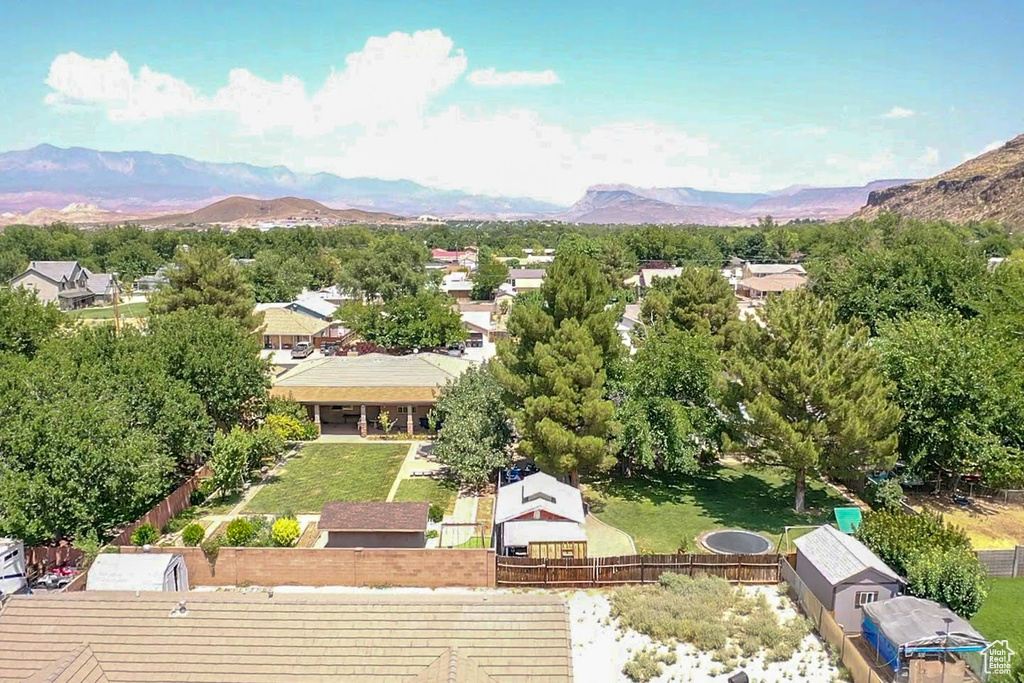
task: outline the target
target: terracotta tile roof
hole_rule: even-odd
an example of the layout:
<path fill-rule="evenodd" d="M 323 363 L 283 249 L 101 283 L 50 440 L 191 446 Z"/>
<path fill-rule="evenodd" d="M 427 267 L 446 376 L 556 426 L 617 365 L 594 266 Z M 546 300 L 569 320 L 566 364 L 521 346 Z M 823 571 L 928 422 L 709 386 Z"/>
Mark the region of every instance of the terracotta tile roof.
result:
<path fill-rule="evenodd" d="M 51 678 L 62 683 L 78 682 L 163 681 L 278 683 L 282 681 L 334 681 L 358 683 L 572 683 L 568 613 L 564 601 L 553 595 L 501 594 L 355 595 L 236 593 L 166 593 L 82 592 L 12 596 L 0 612 L 0 681 L 48 680 L 46 676 L 83 672 L 79 678 Z M 184 596 L 186 613 L 171 615 Z"/>
<path fill-rule="evenodd" d="M 393 531 L 408 532 L 425 531 L 428 523 L 429 503 L 423 502 L 328 502 L 323 507 L 318 525 L 320 531 Z"/>

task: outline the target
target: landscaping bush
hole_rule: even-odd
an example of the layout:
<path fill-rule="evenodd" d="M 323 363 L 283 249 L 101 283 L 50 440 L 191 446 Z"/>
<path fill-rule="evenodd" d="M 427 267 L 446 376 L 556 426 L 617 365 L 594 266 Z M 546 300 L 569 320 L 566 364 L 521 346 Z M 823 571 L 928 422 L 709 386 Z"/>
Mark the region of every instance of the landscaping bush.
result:
<path fill-rule="evenodd" d="M 438 530 L 434 529 L 430 529 L 425 532 L 425 539 L 431 539 L 438 538 L 439 534 Z"/>
<path fill-rule="evenodd" d="M 440 505 L 432 502 L 429 507 L 428 516 L 429 521 L 433 523 L 439 523 L 443 521 L 444 515 L 444 508 Z"/>
<path fill-rule="evenodd" d="M 182 530 L 194 520 L 199 511 L 194 507 L 189 507 L 180 511 L 165 524 L 164 531 L 165 534 L 171 534 Z"/>
<path fill-rule="evenodd" d="M 130 540 L 133 546 L 141 546 L 153 544 L 160 537 L 160 533 L 154 525 L 150 523 L 145 523 L 137 528 L 132 534 Z"/>
<path fill-rule="evenodd" d="M 248 460 L 247 464 L 249 470 L 257 470 L 264 466 L 273 462 L 284 452 L 285 440 L 273 429 L 265 426 L 249 433 L 248 454 Z"/>
<path fill-rule="evenodd" d="M 622 671 L 632 681 L 639 683 L 646 683 L 661 675 L 663 663 L 670 665 L 676 663 L 677 659 L 675 652 L 660 653 L 654 648 L 644 648 L 635 652 L 631 660 L 627 662 Z"/>
<path fill-rule="evenodd" d="M 271 537 L 275 546 L 282 547 L 289 547 L 293 546 L 300 536 L 300 527 L 297 519 L 281 518 L 272 523 Z"/>
<path fill-rule="evenodd" d="M 199 523 L 191 523 L 183 529 L 181 536 L 182 541 L 185 546 L 194 547 L 199 545 L 205 539 L 205 530 Z"/>
<path fill-rule="evenodd" d="M 908 515 L 898 511 L 878 511 L 867 514 L 857 532 L 857 537 L 895 571 L 908 579 L 908 593 L 942 603 L 964 618 L 971 618 L 980 608 L 987 594 L 987 573 L 972 550 L 970 542 L 964 531 L 954 525 L 945 523 L 939 514 Z"/>
<path fill-rule="evenodd" d="M 893 480 L 888 480 L 876 485 L 870 485 L 865 491 L 869 503 L 873 509 L 877 511 L 888 510 L 897 510 L 900 508 L 904 493 L 900 484 Z"/>
<path fill-rule="evenodd" d="M 256 531 L 253 526 L 249 518 L 239 517 L 228 523 L 224 536 L 228 546 L 233 547 L 242 547 L 248 545 L 256 535 Z"/>
<path fill-rule="evenodd" d="M 209 496 L 208 492 L 204 491 L 204 488 L 201 482 L 200 486 L 192 491 L 189 496 L 189 502 L 191 506 L 198 506 L 203 504 Z M 204 480 L 205 482 L 210 480 Z"/>
<path fill-rule="evenodd" d="M 304 418 L 300 419 L 289 415 L 269 414 L 264 424 L 286 442 L 315 440 L 318 436 L 316 424 Z"/>

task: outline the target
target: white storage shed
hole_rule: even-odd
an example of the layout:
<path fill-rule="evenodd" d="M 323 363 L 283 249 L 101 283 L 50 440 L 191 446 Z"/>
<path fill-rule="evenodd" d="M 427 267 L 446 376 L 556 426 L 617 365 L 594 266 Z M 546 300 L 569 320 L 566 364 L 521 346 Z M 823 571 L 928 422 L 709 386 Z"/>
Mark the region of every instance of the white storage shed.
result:
<path fill-rule="evenodd" d="M 99 554 L 89 570 L 85 590 L 152 591 L 187 591 L 189 586 L 187 569 L 183 556 L 176 554 L 143 553 L 139 554 Z"/>

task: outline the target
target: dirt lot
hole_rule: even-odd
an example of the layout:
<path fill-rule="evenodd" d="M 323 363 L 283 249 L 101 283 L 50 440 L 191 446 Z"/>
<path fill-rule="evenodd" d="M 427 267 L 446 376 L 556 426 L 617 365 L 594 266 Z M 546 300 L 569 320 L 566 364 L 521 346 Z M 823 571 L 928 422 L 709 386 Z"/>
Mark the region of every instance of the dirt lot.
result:
<path fill-rule="evenodd" d="M 945 519 L 965 529 L 975 549 L 1001 549 L 1024 545 L 1024 506 L 1016 505 L 1005 505 L 977 497 L 970 507 L 961 507 L 944 498 L 940 499 L 930 495 L 916 495 L 908 495 L 908 500 L 915 509 L 925 509 L 942 513 Z"/>

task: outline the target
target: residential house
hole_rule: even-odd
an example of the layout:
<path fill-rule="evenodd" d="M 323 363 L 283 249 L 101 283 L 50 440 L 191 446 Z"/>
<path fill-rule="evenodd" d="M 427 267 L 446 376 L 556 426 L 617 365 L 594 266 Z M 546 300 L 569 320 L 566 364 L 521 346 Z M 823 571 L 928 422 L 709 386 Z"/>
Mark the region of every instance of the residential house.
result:
<path fill-rule="evenodd" d="M 98 300 L 106 302 L 112 301 L 115 291 L 120 293 L 120 287 L 112 274 L 92 274 L 76 261 L 32 261 L 24 272 L 13 278 L 10 282 L 11 287 L 20 287 L 35 291 L 40 301 L 57 304 L 62 310 L 78 309 L 93 304 Z"/>
<path fill-rule="evenodd" d="M 380 428 L 380 414 L 386 411 L 398 430 L 405 430 L 411 435 L 416 427 L 426 429 L 428 415 L 441 388 L 458 377 L 472 365 L 471 361 L 435 353 L 420 353 L 400 356 L 373 353 L 357 356 L 334 356 L 301 364 L 276 378 L 270 392 L 271 396 L 292 399 L 306 406 L 310 417 L 325 431 L 343 432 L 351 429 L 365 436 L 370 428 Z"/>
<path fill-rule="evenodd" d="M 331 332 L 334 325 L 331 321 L 289 309 L 287 303 L 270 307 L 257 307 L 264 315 L 263 324 L 260 329 L 264 348 L 277 350 L 292 349 L 298 342 L 307 342 L 318 348 L 325 340 L 337 337 Z"/>
<path fill-rule="evenodd" d="M 527 683 L 573 683 L 569 622 L 564 600 L 557 595 L 478 593 L 397 594 L 380 591 L 369 594 L 292 593 L 283 591 L 166 593 L 162 592 L 84 592 L 13 596 L 0 607 L 0 681 L 96 682 L 212 681 L 260 683 L 335 681 L 342 683 Z"/>
<path fill-rule="evenodd" d="M 166 273 L 167 269 L 161 266 L 153 275 L 148 275 L 137 278 L 133 284 L 133 290 L 137 293 L 151 293 L 156 291 L 169 283 Z"/>
<path fill-rule="evenodd" d="M 742 269 L 742 279 L 753 278 L 757 278 L 780 275 L 798 275 L 806 277 L 806 270 L 800 264 L 766 263 L 752 263 L 748 262 L 743 264 Z"/>
<path fill-rule="evenodd" d="M 904 583 L 900 576 L 888 566 L 860 541 L 830 525 L 825 525 L 793 541 L 796 548 L 796 573 L 825 609 L 833 613 L 836 621 L 848 634 L 861 631 L 862 609 L 865 605 L 893 598 L 900 593 Z"/>
<path fill-rule="evenodd" d="M 456 300 L 470 300 L 474 285 L 472 280 L 466 271 L 457 271 L 445 275 L 440 286 L 441 290 Z"/>
<path fill-rule="evenodd" d="M 633 342 L 633 332 L 638 326 L 642 325 L 641 316 L 641 305 L 636 303 L 625 305 L 623 315 L 617 324 L 616 329 L 631 354 L 635 353 L 636 349 Z"/>
<path fill-rule="evenodd" d="M 683 267 L 672 267 L 668 268 L 640 268 L 638 284 L 642 290 L 648 289 L 654 285 L 654 281 L 659 278 L 670 279 L 678 278 L 683 272 Z"/>
<path fill-rule="evenodd" d="M 543 472 L 539 472 L 498 488 L 494 512 L 495 546 L 501 555 L 519 555 L 542 558 L 585 558 L 587 551 L 587 536 L 584 528 L 585 514 L 580 491 Z"/>
<path fill-rule="evenodd" d="M 437 263 L 444 263 L 468 268 L 475 271 L 478 261 L 478 255 L 475 249 L 461 250 L 463 251 L 455 250 L 433 249 L 431 253 L 431 261 Z"/>
<path fill-rule="evenodd" d="M 324 505 L 317 527 L 320 533 L 328 535 L 324 547 L 339 548 L 425 548 L 430 502 L 329 502 Z"/>
<path fill-rule="evenodd" d="M 543 269 L 533 269 L 515 268 L 509 270 L 509 276 L 506 282 L 513 286 L 517 294 L 530 291 L 540 290 L 547 271 Z"/>
<path fill-rule="evenodd" d="M 748 277 L 739 281 L 736 286 L 736 296 L 757 300 L 762 300 L 773 294 L 799 289 L 805 285 L 807 281 L 806 276 L 795 273 L 781 273 L 769 275 Z"/>

